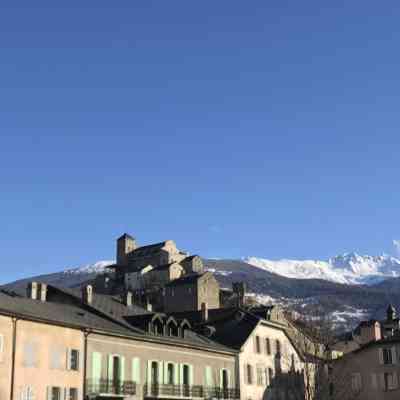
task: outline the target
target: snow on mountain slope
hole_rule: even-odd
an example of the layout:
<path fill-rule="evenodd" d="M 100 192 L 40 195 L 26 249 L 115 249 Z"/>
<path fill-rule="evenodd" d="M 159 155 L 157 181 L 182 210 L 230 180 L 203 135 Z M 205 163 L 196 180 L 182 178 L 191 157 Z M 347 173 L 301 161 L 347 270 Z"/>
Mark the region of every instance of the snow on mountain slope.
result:
<path fill-rule="evenodd" d="M 95 274 L 102 273 L 106 272 L 106 267 L 115 263 L 115 261 L 98 261 L 98 262 L 80 267 L 67 269 L 62 272 L 65 274 Z"/>
<path fill-rule="evenodd" d="M 244 259 L 245 262 L 254 266 L 286 277 L 298 279 L 321 279 L 339 283 L 352 284 L 374 284 L 388 278 L 396 277 L 400 277 L 400 260 L 394 257 L 386 255 L 378 256 L 362 256 L 355 253 L 347 253 L 331 258 L 327 261 L 309 260 L 288 260 L 284 259 L 275 261 L 261 258 L 251 257 Z"/>

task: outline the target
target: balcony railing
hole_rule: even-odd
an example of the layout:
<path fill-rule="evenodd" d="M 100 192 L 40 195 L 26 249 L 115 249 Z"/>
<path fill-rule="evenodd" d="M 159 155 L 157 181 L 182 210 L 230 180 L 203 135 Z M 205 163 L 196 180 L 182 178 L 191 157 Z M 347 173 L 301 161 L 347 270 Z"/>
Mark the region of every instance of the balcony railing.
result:
<path fill-rule="evenodd" d="M 96 394 L 119 395 L 136 395 L 136 383 L 132 381 L 120 381 L 101 379 L 89 379 L 86 383 L 86 394 Z"/>
<path fill-rule="evenodd" d="M 231 399 L 235 400 L 240 398 L 240 389 L 230 388 L 210 387 L 206 387 L 205 390 L 205 398 L 210 399 L 214 398 L 219 399 Z"/>
<path fill-rule="evenodd" d="M 198 386 L 163 384 L 146 384 L 144 387 L 144 396 L 152 398 L 167 398 L 171 397 L 180 398 L 223 399 L 230 399 L 235 400 L 240 398 L 240 391 L 237 389 L 225 389 L 217 387 L 205 387 L 198 385 Z"/>

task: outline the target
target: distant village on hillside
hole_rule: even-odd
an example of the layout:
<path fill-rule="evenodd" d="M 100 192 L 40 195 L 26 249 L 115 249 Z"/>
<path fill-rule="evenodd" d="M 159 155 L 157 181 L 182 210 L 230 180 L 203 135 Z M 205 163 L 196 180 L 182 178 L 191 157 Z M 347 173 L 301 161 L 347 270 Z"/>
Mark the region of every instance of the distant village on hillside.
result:
<path fill-rule="evenodd" d="M 142 246 L 131 235 L 125 234 L 116 240 L 116 263 L 107 267 L 107 272 L 73 290 L 38 281 L 30 281 L 23 292 L 1 289 L 0 294 L 0 399 L 20 400 L 155 399 L 292 400 L 346 399 L 387 400 L 400 399 L 400 320 L 394 307 L 388 303 L 386 315 L 379 319 L 362 321 L 353 331 L 338 335 L 328 318 L 314 314 L 301 315 L 276 305 L 264 306 L 248 295 L 245 281 L 233 282 L 232 288 L 221 288 L 213 273 L 205 270 L 201 257 L 179 250 L 173 240 Z"/>

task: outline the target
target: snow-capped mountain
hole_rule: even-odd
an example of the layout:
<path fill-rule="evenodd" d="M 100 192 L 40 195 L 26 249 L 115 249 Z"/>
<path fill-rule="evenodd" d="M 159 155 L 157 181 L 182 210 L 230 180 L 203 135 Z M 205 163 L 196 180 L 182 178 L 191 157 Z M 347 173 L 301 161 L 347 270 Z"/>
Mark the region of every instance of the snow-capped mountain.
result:
<path fill-rule="evenodd" d="M 371 285 L 389 278 L 400 277 L 400 260 L 394 257 L 386 255 L 378 256 L 363 256 L 356 253 L 345 253 L 345 254 L 333 257 L 327 261 L 311 260 L 296 260 L 284 259 L 275 261 L 256 257 L 249 257 L 244 260 L 246 263 L 273 273 L 290 278 L 299 279 L 320 279 L 345 284 L 364 284 Z"/>
<path fill-rule="evenodd" d="M 343 328 L 354 327 L 360 319 L 371 317 L 382 317 L 389 302 L 394 302 L 400 308 L 400 278 L 388 279 L 378 284 L 373 284 L 374 280 L 386 278 L 399 275 L 400 263 L 398 259 L 386 256 L 374 257 L 347 254 L 333 258 L 328 261 L 302 261 L 288 260 L 272 261 L 254 258 L 248 260 L 204 259 L 205 268 L 214 273 L 222 288 L 230 288 L 233 282 L 243 281 L 247 283 L 248 292 L 253 294 L 256 300 L 262 303 L 280 304 L 300 313 L 306 313 L 317 305 L 323 308 L 333 321 Z M 99 274 L 105 272 L 107 266 L 114 263 L 113 261 L 101 261 L 76 268 L 66 268 L 60 272 L 32 277 L 7 284 L 1 288 L 22 293 L 26 290 L 27 283 L 33 280 L 47 283 L 62 287 L 77 288 L 92 281 Z M 349 283 L 368 282 L 370 286 L 349 285 Z"/>
<path fill-rule="evenodd" d="M 77 275 L 82 274 L 93 274 L 104 273 L 106 267 L 115 263 L 115 261 L 98 261 L 98 262 L 80 267 L 74 268 L 68 268 L 63 271 L 64 274 L 73 274 Z"/>

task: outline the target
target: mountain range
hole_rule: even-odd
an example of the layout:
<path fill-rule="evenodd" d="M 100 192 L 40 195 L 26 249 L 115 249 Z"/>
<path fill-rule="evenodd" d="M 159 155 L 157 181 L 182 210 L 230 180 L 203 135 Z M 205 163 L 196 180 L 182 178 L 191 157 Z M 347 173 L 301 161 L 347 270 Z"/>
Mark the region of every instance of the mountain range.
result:
<path fill-rule="evenodd" d="M 284 260 L 274 261 L 253 257 L 240 260 L 218 259 L 203 259 L 206 268 L 214 273 L 223 288 L 230 288 L 234 281 L 246 281 L 249 292 L 257 301 L 268 304 L 281 304 L 301 313 L 311 313 L 317 305 L 321 306 L 326 314 L 329 315 L 338 328 L 347 329 L 356 325 L 360 320 L 372 317 L 383 319 L 388 302 L 400 307 L 400 260 L 390 256 L 362 256 L 355 253 L 349 253 L 324 261 L 300 260 Z M 76 268 L 69 268 L 56 273 L 28 278 L 10 283 L 5 288 L 19 291 L 24 289 L 29 281 L 36 280 L 66 287 L 77 287 L 93 279 L 96 275 L 105 271 L 105 267 L 114 261 L 102 261 Z"/>

